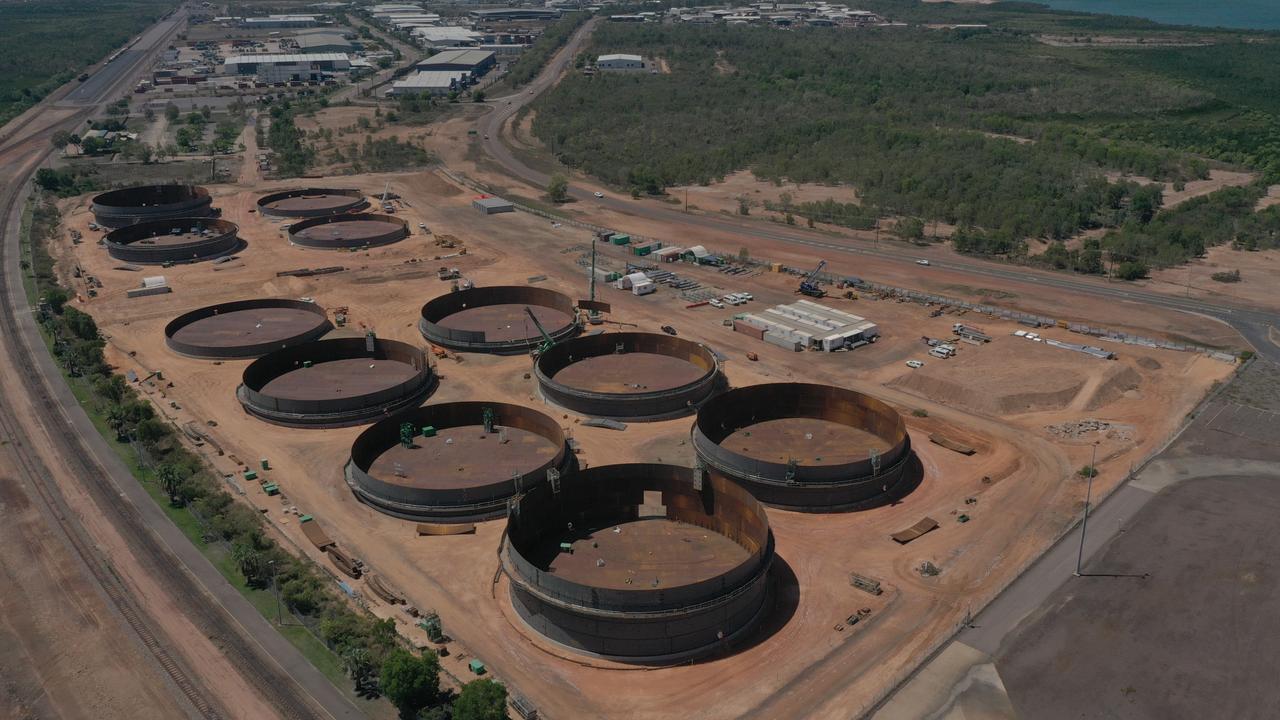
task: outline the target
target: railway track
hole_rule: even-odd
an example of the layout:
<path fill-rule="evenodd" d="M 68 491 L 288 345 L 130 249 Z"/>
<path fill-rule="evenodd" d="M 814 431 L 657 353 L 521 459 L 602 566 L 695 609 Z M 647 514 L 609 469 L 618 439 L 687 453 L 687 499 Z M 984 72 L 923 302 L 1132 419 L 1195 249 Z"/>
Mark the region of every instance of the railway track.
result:
<path fill-rule="evenodd" d="M 27 345 L 21 315 L 32 311 L 11 271 L 19 265 L 19 238 L 6 236 L 0 244 L 0 299 L 12 298 L 14 302 L 0 302 L 0 330 L 5 358 L 20 378 L 55 450 L 92 501 L 98 512 L 117 530 L 143 568 L 183 604 L 183 612 L 196 629 L 212 641 L 241 674 L 247 684 L 283 718 L 301 720 L 331 717 L 314 704 L 304 689 L 238 625 L 237 621 L 213 598 L 149 526 L 80 437 L 66 430 L 70 424 L 51 388 L 50 381 L 31 353 L 44 350 Z M 45 463 L 35 451 L 32 438 L 10 409 L 0 413 L 0 431 L 9 437 L 20 477 L 32 488 L 61 533 L 128 626 L 200 718 L 218 720 L 224 717 L 219 705 L 155 629 L 145 610 L 132 599 L 130 588 L 118 574 L 69 505 Z M 10 167 L 0 199 L 0 227 L 8 227 L 21 211 L 22 188 L 29 182 L 40 160 L 49 152 L 47 145 L 35 144 L 34 156 L 15 153 L 31 134 L 18 139 L 13 131 L 3 144 L 11 156 L 0 161 Z M 0 387 L 0 407 L 12 409 L 16 387 Z M 41 136 L 77 120 L 84 114 L 79 111 L 66 120 L 37 131 Z"/>

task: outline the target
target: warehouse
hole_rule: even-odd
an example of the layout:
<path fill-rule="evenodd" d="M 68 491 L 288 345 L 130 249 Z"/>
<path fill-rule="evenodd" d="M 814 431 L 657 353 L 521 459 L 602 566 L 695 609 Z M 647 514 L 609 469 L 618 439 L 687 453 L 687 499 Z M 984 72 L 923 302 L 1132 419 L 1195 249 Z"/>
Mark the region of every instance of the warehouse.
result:
<path fill-rule="evenodd" d="M 506 8 L 502 9 L 489 9 L 473 10 L 468 13 L 476 22 L 501 22 L 525 20 L 542 20 L 547 21 L 554 20 L 560 17 L 560 11 L 552 9 L 517 8 Z"/>
<path fill-rule="evenodd" d="M 744 314 L 736 319 L 758 332 L 763 331 L 764 339 L 775 344 L 797 350 L 811 348 L 832 351 L 850 349 L 875 341 L 880 334 L 877 326 L 864 318 L 803 299 L 794 303 L 776 306 L 757 314 Z M 735 330 L 755 335 L 748 328 L 739 328 L 735 323 Z"/>
<path fill-rule="evenodd" d="M 247 17 L 242 20 L 245 27 L 252 28 L 302 28 L 319 26 L 320 22 L 316 16 L 306 15 L 278 15 L 274 14 L 261 17 Z"/>
<path fill-rule="evenodd" d="M 481 38 L 481 34 L 472 30 L 458 26 L 439 26 L 437 27 L 422 27 L 416 28 L 411 32 L 415 41 L 424 48 L 439 48 L 477 45 Z"/>
<path fill-rule="evenodd" d="M 336 71 L 348 71 L 352 67 L 348 55 L 341 53 L 318 53 L 316 54 L 271 54 L 237 55 L 228 57 L 223 65 L 227 73 L 237 75 L 256 75 L 260 81 L 271 83 L 302 81 L 319 81 Z"/>
<path fill-rule="evenodd" d="M 394 82 L 391 88 L 385 94 L 392 97 L 402 95 L 420 94 L 437 95 L 446 95 L 451 92 L 463 90 L 469 82 L 470 76 L 468 72 L 440 70 L 441 71 L 420 71 L 402 80 Z"/>
<path fill-rule="evenodd" d="M 495 54 L 489 51 L 479 50 L 451 50 L 438 53 L 431 57 L 417 63 L 417 69 L 423 71 L 443 71 L 448 70 L 468 72 L 474 78 L 479 78 L 495 66 Z"/>
<path fill-rule="evenodd" d="M 344 55 L 353 52 L 354 48 L 353 43 L 338 33 L 316 33 L 300 35 L 295 38 L 301 53 L 310 55 L 317 54 L 339 53 Z"/>
<path fill-rule="evenodd" d="M 487 215 L 509 212 L 515 212 L 514 204 L 509 201 L 496 197 L 488 196 L 475 199 L 472 204 L 475 209 Z"/>
<path fill-rule="evenodd" d="M 599 56 L 596 63 L 597 69 L 604 71 L 641 71 L 645 69 L 645 64 L 641 56 L 637 55 L 621 54 L 609 54 Z"/>

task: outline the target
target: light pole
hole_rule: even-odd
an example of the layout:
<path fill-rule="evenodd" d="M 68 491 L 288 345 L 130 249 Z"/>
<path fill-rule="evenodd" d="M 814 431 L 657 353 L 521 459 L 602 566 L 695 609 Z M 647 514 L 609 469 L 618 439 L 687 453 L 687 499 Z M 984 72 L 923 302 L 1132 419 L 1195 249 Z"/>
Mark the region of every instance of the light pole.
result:
<path fill-rule="evenodd" d="M 1087 478 L 1088 478 L 1087 494 L 1084 506 L 1079 547 L 1076 568 L 1073 575 L 1077 577 L 1081 576 L 1081 570 L 1086 530 L 1091 498 L 1091 491 L 1093 478 L 1096 473 L 1096 452 L 1098 443 L 1096 440 L 1093 444 L 1091 462 L 1088 468 Z"/>

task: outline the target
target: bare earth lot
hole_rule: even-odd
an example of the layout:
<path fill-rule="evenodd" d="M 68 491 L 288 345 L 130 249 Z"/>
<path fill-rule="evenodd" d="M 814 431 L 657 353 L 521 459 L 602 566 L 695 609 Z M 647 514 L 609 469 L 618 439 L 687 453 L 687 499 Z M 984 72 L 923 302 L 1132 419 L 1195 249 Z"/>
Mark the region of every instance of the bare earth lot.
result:
<path fill-rule="evenodd" d="M 910 370 L 903 361 L 926 356 L 919 336 L 946 336 L 957 316 L 928 317 L 928 308 L 888 301 L 828 299 L 825 303 L 868 317 L 882 327 L 882 341 L 850 353 L 792 353 L 734 333 L 722 323 L 732 311 L 690 308 L 669 288 L 644 298 L 602 287 L 613 318 L 652 332 L 665 324 L 722 352 L 731 385 L 787 380 L 830 383 L 873 394 L 903 411 L 925 474 L 921 486 L 897 504 L 854 514 L 816 515 L 769 511 L 778 553 L 777 606 L 762 631 L 731 653 L 686 666 L 643 670 L 568 654 L 528 634 L 511 610 L 505 580 L 494 581 L 502 522 L 481 523 L 474 535 L 417 538 L 412 524 L 382 515 L 353 499 L 341 469 L 359 429 L 301 430 L 272 426 L 245 415 L 233 395 L 246 361 L 209 362 L 179 357 L 164 349 L 162 328 L 176 314 L 217 302 L 267 296 L 315 298 L 323 307 L 347 307 L 349 336 L 372 328 L 378 336 L 424 345 L 416 327 L 421 303 L 450 289 L 434 275 L 440 265 L 455 267 L 479 286 L 527 283 L 528 276 L 547 275 L 538 285 L 580 297 L 586 289 L 585 269 L 576 263 L 590 236 L 519 212 L 485 217 L 469 208 L 472 195 L 429 173 L 347 176 L 331 183 L 379 195 L 388 181 L 414 234 L 400 243 L 363 252 L 324 252 L 289 246 L 278 223 L 249 212 L 259 195 L 288 185 L 210 186 L 224 217 L 238 223 L 248 246 L 236 262 L 167 268 L 172 295 L 125 299 L 141 274 L 120 270 L 93 241 L 85 197 L 63 203 L 66 225 L 84 231 L 89 242 L 55 248 L 68 284 L 73 261 L 105 284 L 97 298 L 77 298 L 109 338 L 108 359 L 124 370 L 163 370 L 166 382 L 142 387 L 167 419 L 202 426 L 226 452 L 199 448 L 288 540 L 329 566 L 300 534 L 295 512 L 312 514 L 348 553 L 361 558 L 420 609 L 436 609 L 455 642 L 445 668 L 462 677 L 466 661 L 475 656 L 550 717 L 699 718 L 846 717 L 870 705 L 1034 558 L 1074 517 L 1085 490 L 1074 471 L 1088 461 L 1091 437 L 1065 439 L 1045 427 L 1092 417 L 1123 425 L 1127 431 L 1101 436 L 1099 492 L 1115 485 L 1129 467 L 1162 443 L 1210 385 L 1230 372 L 1232 366 L 1196 355 L 1118 346 L 1119 360 L 1107 362 L 1013 338 L 1013 324 L 976 319 L 996 340 L 985 347 L 962 346 L 959 357 Z M 538 398 L 529 358 L 467 355 L 461 361 L 439 360 L 440 386 L 429 402 L 488 399 L 530 405 L 556 417 L 580 447 L 583 466 L 640 461 L 691 462 L 688 419 L 629 424 L 625 431 L 583 427 L 580 417 L 549 407 Z M 752 291 L 754 310 L 794 299 L 795 277 L 771 274 L 736 278 L 680 264 L 674 271 L 725 292 Z M 868 261 L 850 271 L 878 281 L 937 289 L 966 281 L 942 272 L 915 276 Z M 246 459 L 272 461 L 265 478 L 280 485 L 284 496 L 271 498 L 238 474 Z M 803 266 L 817 261 L 789 247 L 752 240 L 750 254 Z M 941 529 L 903 547 L 887 537 L 928 515 L 941 522 Z M 1184 327 L 1186 318 L 1154 310 L 1131 313 L 1137 327 Z M 1063 311 L 1062 295 L 1013 287 L 1018 302 Z M 434 237 L 417 229 L 419 223 L 459 239 L 468 254 L 444 259 Z M 402 632 L 426 642 L 407 615 L 363 593 L 377 614 L 396 618 Z M 880 579 L 887 591 L 875 598 L 849 586 L 850 570 Z M 342 265 L 344 272 L 307 278 L 275 276 L 280 269 Z M 968 458 L 928 442 L 935 431 L 979 449 Z M 1106 304 L 1086 300 L 1071 307 L 1085 318 L 1116 318 Z M 629 257 L 613 247 L 601 251 L 601 263 L 619 269 Z M 834 627 L 863 606 L 873 613 L 855 628 Z M 727 235 L 704 238 L 712 246 L 736 248 L 747 241 Z M 938 576 L 924 577 L 915 570 L 926 560 L 943 569 Z M 1225 332 L 1209 320 L 1194 320 L 1208 332 Z M 1072 339 L 1067 331 L 1045 330 L 1047 336 Z"/>

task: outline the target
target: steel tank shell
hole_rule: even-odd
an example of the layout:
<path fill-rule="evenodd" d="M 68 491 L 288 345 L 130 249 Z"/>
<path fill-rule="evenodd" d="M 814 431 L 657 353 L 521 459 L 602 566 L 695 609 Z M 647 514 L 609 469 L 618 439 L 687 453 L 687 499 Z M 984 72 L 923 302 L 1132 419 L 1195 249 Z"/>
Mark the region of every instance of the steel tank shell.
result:
<path fill-rule="evenodd" d="M 554 642 L 582 652 L 626 662 L 666 664 L 713 651 L 750 631 L 765 613 L 769 591 L 768 572 L 774 558 L 774 541 L 764 509 L 744 488 L 716 474 L 702 474 L 700 490 L 695 488 L 695 469 L 660 464 L 626 464 L 590 468 L 562 477 L 557 485 L 543 484 L 523 495 L 512 506 L 500 558 L 509 580 L 513 608 L 529 627 Z M 595 583 L 585 580 L 593 571 L 589 556 L 582 558 L 576 574 L 556 570 L 557 558 L 565 559 L 563 541 L 579 541 L 574 552 L 593 553 L 583 539 L 602 535 L 600 543 L 617 542 L 652 520 L 695 531 L 732 550 L 726 563 L 713 556 L 672 569 L 657 577 L 642 569 L 632 582 Z M 612 572 L 626 573 L 631 562 L 639 566 L 679 553 L 688 545 L 679 538 L 650 537 L 610 556 Z"/>
<path fill-rule="evenodd" d="M 749 489 L 761 502 L 771 506 L 806 512 L 826 512 L 861 509 L 883 504 L 910 488 L 911 442 L 901 415 L 887 404 L 875 398 L 844 388 L 806 383 L 770 383 L 734 389 L 712 399 L 700 408 L 691 432 L 696 455 L 709 468 L 713 468 Z M 725 446 L 725 441 L 736 433 L 748 433 L 766 423 L 791 420 L 820 421 L 875 437 L 884 449 L 875 456 L 841 457 L 831 461 L 775 462 Z"/>
<path fill-rule="evenodd" d="M 281 298 L 260 298 L 222 303 L 192 310 L 173 319 L 164 327 L 166 345 L 174 352 L 184 356 L 206 359 L 226 359 L 255 358 L 276 350 L 318 339 L 332 329 L 325 310 L 315 303 Z"/>
<path fill-rule="evenodd" d="M 547 400 L 570 410 L 597 417 L 638 420 L 670 418 L 691 413 L 715 391 L 720 378 L 717 359 L 706 345 L 658 333 L 621 332 L 584 336 L 557 344 L 539 357 L 535 370 L 540 389 Z M 624 382 L 601 382 L 607 369 L 620 370 Z M 584 367 L 599 360 L 609 360 L 616 368 Z M 576 365 L 585 370 L 568 379 L 563 371 Z"/>
<path fill-rule="evenodd" d="M 98 224 L 110 228 L 119 228 L 145 221 L 184 218 L 212 217 L 215 213 L 209 192 L 204 187 L 187 185 L 145 185 L 114 190 L 99 194 L 92 199 L 91 209 Z"/>
<path fill-rule="evenodd" d="M 360 213 L 352 214 L 327 215 L 306 219 L 291 225 L 289 229 L 289 240 L 292 244 L 314 249 L 342 250 L 356 248 L 374 247 L 391 244 L 408 237 L 410 228 L 405 220 L 390 215 Z"/>
<path fill-rule="evenodd" d="M 379 422 L 366 429 L 354 440 L 346 472 L 347 482 L 357 498 L 384 513 L 403 519 L 434 522 L 465 522 L 497 518 L 506 515 L 508 499 L 517 493 L 545 482 L 549 471 L 564 473 L 576 466 L 563 431 L 554 419 L 537 411 L 510 403 L 467 401 L 426 405 Z M 413 449 L 397 456 L 406 459 L 432 445 L 466 443 L 462 433 L 484 424 L 486 409 L 492 411 L 497 428 L 539 439 L 542 446 L 525 452 L 517 446 L 514 459 L 499 447 L 486 452 L 482 445 L 504 442 L 498 439 L 479 440 L 457 450 L 471 457 L 450 463 L 440 462 L 438 457 L 426 457 L 420 462 L 396 462 L 391 474 L 376 472 L 373 467 L 388 451 L 399 451 L 402 423 L 411 423 L 418 432 L 427 425 L 435 429 L 435 437 L 416 436 Z M 467 474 L 458 482 L 459 462 L 465 462 Z"/>
<path fill-rule="evenodd" d="M 340 427 L 368 423 L 410 408 L 421 402 L 436 386 L 436 376 L 422 349 L 398 341 L 375 339 L 373 352 L 367 351 L 367 338 L 339 338 L 315 341 L 278 350 L 257 359 L 245 368 L 236 396 L 247 412 L 269 422 L 292 427 Z"/>
<path fill-rule="evenodd" d="M 104 237 L 103 241 L 110 257 L 129 263 L 155 265 L 171 263 L 190 263 L 213 259 L 238 251 L 245 245 L 238 237 L 238 225 L 225 220 L 203 217 L 143 221 L 113 230 Z M 176 236 L 173 230 L 180 230 Z"/>
<path fill-rule="evenodd" d="M 424 338 L 433 343 L 453 350 L 506 354 L 526 352 L 538 346 L 543 339 L 532 325 L 505 333 L 486 328 L 482 321 L 478 329 L 475 323 L 458 322 L 459 318 L 479 312 L 494 315 L 490 320 L 512 323 L 528 323 L 522 310 L 526 307 L 553 320 L 549 327 L 545 321 L 544 326 L 551 338 L 558 341 L 575 335 L 580 329 L 573 300 L 568 296 L 550 289 L 524 286 L 492 286 L 464 290 L 439 296 L 423 304 L 419 328 Z"/>
<path fill-rule="evenodd" d="M 261 197 L 257 202 L 258 214 L 269 217 L 313 218 L 330 215 L 355 213 L 368 207 L 369 203 L 363 192 L 357 189 L 296 188 L 272 193 Z"/>

